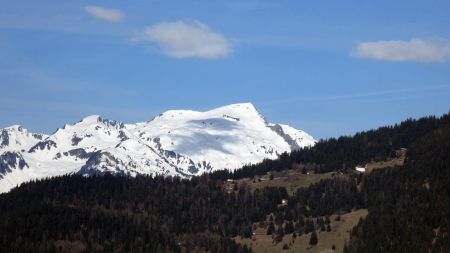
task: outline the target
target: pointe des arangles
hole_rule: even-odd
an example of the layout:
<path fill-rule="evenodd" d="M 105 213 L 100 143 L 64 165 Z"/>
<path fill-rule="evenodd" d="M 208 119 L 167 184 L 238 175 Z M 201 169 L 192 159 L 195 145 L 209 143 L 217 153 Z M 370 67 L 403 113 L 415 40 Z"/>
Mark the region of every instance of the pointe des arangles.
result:
<path fill-rule="evenodd" d="M 89 116 L 74 124 L 63 126 L 50 135 L 32 133 L 22 126 L 16 125 L 0 130 L 0 192 L 6 192 L 24 182 L 32 180 L 68 174 L 76 174 L 88 175 L 109 173 L 113 174 L 135 176 L 139 174 L 177 176 L 187 178 L 207 172 L 224 169 L 234 170 L 244 165 L 257 163 L 266 158 L 273 159 L 282 153 L 313 145 L 317 142 L 311 135 L 286 125 L 269 123 L 250 102 L 224 106 L 204 112 L 188 110 L 169 110 L 144 123 L 128 124 L 103 118 L 97 115 Z"/>

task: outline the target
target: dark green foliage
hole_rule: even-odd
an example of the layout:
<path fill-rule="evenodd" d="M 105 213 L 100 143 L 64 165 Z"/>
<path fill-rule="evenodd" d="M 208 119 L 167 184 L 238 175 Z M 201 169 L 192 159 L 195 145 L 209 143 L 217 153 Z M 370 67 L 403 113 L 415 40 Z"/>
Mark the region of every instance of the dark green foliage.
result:
<path fill-rule="evenodd" d="M 408 148 L 408 155 L 404 167 L 400 167 L 376 171 L 363 180 L 364 190 L 368 199 L 369 213 L 366 219 L 360 221 L 351 234 L 351 239 L 346 248 L 346 253 L 361 252 L 450 252 L 450 127 L 437 130 L 421 139 Z"/>
<path fill-rule="evenodd" d="M 265 215 L 276 209 L 279 202 L 286 194 L 285 189 L 271 188 L 256 191 L 252 194 L 249 190 L 241 189 L 235 194 L 227 194 L 222 190 L 221 182 L 212 181 L 205 177 L 184 180 L 158 177 L 154 178 L 146 177 L 131 178 L 108 176 L 86 178 L 81 176 L 72 175 L 25 184 L 8 193 L 0 195 L 0 252 L 51 252 L 54 247 L 68 248 L 77 247 L 87 252 L 176 252 L 182 249 L 214 249 L 213 252 L 234 252 L 244 249 L 232 242 L 230 237 L 238 235 L 245 237 L 251 237 L 253 222 L 265 219 Z"/>
<path fill-rule="evenodd" d="M 311 215 L 316 217 L 319 216 L 330 215 L 338 211 L 349 212 L 353 209 L 357 209 L 365 207 L 363 196 L 358 191 L 356 183 L 354 179 L 351 177 L 349 178 L 334 178 L 323 180 L 306 188 L 299 188 L 293 197 L 288 202 L 290 206 L 295 206 L 295 210 L 304 214 L 307 216 Z"/>
<path fill-rule="evenodd" d="M 277 226 L 282 226 L 284 223 L 284 230 L 286 234 L 296 231 L 300 234 L 312 232 L 316 227 L 313 220 L 308 218 L 305 223 L 305 217 L 316 217 L 333 214 L 337 212 L 350 212 L 351 210 L 361 208 L 367 206 L 363 200 L 363 194 L 357 190 L 356 181 L 351 177 L 347 179 L 336 177 L 335 178 L 327 179 L 311 185 L 307 188 L 301 188 L 292 196 L 288 198 L 288 205 L 279 207 L 273 211 L 273 216 L 269 215 L 269 219 L 274 221 Z M 326 221 L 322 218 L 318 218 L 317 227 L 326 229 L 325 225 Z M 271 227 L 267 231 L 269 235 L 274 231 Z M 281 190 L 277 192 L 284 194 Z M 281 199 L 276 200 L 281 202 Z"/>

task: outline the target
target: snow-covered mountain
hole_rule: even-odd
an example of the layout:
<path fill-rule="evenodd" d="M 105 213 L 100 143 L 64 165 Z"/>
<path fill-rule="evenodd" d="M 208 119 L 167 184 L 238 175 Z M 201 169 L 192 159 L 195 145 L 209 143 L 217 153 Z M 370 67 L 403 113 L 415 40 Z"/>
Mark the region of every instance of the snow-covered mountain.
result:
<path fill-rule="evenodd" d="M 221 169 L 236 169 L 246 164 L 259 162 L 266 158 L 276 158 L 279 154 L 315 144 L 315 140 L 306 133 L 286 125 L 268 123 L 251 103 L 229 105 L 204 112 L 185 110 L 171 110 L 161 114 L 148 122 L 133 124 L 126 124 L 116 121 L 104 119 L 99 116 L 90 116 L 73 125 L 66 125 L 50 135 L 34 134 L 19 126 L 13 126 L 0 130 L 0 192 L 5 192 L 22 183 L 30 180 L 72 173 L 79 173 L 84 175 L 108 173 L 129 175 L 134 176 L 138 174 L 167 175 L 187 177 Z"/>

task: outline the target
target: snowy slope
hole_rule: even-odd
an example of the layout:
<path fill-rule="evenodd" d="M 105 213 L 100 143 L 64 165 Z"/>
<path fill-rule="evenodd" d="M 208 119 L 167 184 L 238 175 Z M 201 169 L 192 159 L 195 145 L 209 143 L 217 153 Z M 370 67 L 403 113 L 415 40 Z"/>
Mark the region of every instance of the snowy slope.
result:
<path fill-rule="evenodd" d="M 30 133 L 20 126 L 14 126 L 0 130 L 0 192 L 5 192 L 25 181 L 71 173 L 78 173 L 86 175 L 108 173 L 129 175 L 134 176 L 138 174 L 165 175 L 187 177 L 221 169 L 236 169 L 246 164 L 259 162 L 266 158 L 276 158 L 279 154 L 315 144 L 315 140 L 311 136 L 304 132 L 285 125 L 268 123 L 251 103 L 229 105 L 204 112 L 185 110 L 171 110 L 161 114 L 148 122 L 133 124 L 124 124 L 120 122 L 104 119 L 99 116 L 90 116 L 73 125 L 66 125 L 49 136 Z"/>
<path fill-rule="evenodd" d="M 39 141 L 44 139 L 49 136 L 39 134 L 35 134 L 28 132 L 28 130 L 18 125 L 14 125 L 0 130 L 0 153 L 7 151 L 19 151 L 28 149 Z"/>

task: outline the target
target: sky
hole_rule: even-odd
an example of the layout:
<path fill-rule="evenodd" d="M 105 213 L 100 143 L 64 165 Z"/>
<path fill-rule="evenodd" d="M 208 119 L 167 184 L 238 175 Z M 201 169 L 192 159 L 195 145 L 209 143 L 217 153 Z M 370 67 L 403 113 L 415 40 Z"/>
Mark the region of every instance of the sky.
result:
<path fill-rule="evenodd" d="M 84 1 L 80 0 L 0 1 L 0 129 L 17 123 L 34 132 L 52 133 L 56 128 L 94 114 L 128 123 L 143 122 L 168 109 L 188 109 L 204 111 L 232 103 L 251 102 L 270 122 L 287 124 L 306 131 L 317 138 L 336 137 L 399 122 L 405 119 L 448 113 L 450 108 L 450 1 L 391 1 L 329 1 L 191 0 L 187 1 L 153 0 Z"/>

